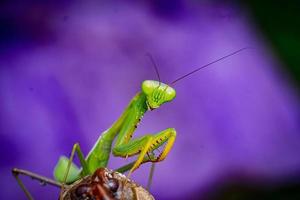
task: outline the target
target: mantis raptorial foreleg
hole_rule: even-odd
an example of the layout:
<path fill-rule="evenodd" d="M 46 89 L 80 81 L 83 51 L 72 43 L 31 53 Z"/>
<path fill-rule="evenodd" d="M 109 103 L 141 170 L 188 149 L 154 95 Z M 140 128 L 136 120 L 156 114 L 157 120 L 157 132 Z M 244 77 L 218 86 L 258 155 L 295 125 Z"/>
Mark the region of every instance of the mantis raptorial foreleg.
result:
<path fill-rule="evenodd" d="M 119 144 L 119 145 L 113 148 L 113 154 L 116 156 L 124 157 L 131 156 L 138 154 L 140 154 L 139 155 L 133 166 L 131 168 L 129 174 L 130 174 L 136 169 L 144 162 L 145 162 L 145 157 L 147 153 L 151 153 L 156 149 L 163 145 L 165 143 L 167 144 L 166 145 L 164 149 L 157 158 L 152 159 L 148 159 L 147 162 L 158 162 L 163 160 L 167 155 L 172 147 L 176 137 L 176 133 L 175 129 L 171 128 L 162 131 L 155 135 L 147 135 L 137 139 L 131 140 L 128 142 L 123 144 Z"/>

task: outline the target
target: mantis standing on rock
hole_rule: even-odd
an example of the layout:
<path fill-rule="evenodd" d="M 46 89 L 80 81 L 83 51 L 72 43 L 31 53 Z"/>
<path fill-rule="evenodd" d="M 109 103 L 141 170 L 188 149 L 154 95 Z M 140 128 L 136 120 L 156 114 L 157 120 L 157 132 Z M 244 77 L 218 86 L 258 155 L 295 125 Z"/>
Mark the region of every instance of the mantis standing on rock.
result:
<path fill-rule="evenodd" d="M 112 126 L 102 133 L 86 157 L 84 156 L 78 143 L 73 146 L 72 152 L 70 158 L 61 156 L 54 170 L 54 176 L 56 181 L 40 176 L 24 170 L 13 169 L 13 173 L 28 199 L 33 199 L 31 195 L 26 188 L 18 176 L 20 174 L 26 175 L 52 185 L 64 187 L 65 184 L 71 184 L 79 179 L 92 174 L 100 167 L 106 167 L 111 153 L 115 156 L 127 158 L 132 156 L 137 155 L 136 161 L 118 169 L 115 171 L 124 172 L 129 171 L 128 177 L 134 171 L 142 164 L 148 162 L 159 162 L 165 159 L 172 147 L 176 138 L 176 132 L 174 128 L 168 128 L 155 134 L 148 134 L 136 139 L 131 139 L 136 129 L 142 118 L 147 111 L 159 108 L 164 103 L 172 101 L 176 95 L 176 91 L 171 85 L 180 80 L 208 66 L 233 55 L 248 48 L 243 48 L 238 50 L 194 70 L 178 78 L 168 85 L 160 81 L 160 79 L 157 68 L 154 64 L 158 77 L 159 81 L 151 80 L 146 80 L 141 83 L 141 91 L 134 96 L 122 114 L 112 125 Z M 78 156 L 82 168 L 77 167 L 72 161 L 76 153 Z M 165 145 L 159 155 L 155 155 L 154 150 Z M 152 57 L 150 57 L 152 62 L 154 63 Z M 114 147 L 112 145 L 115 140 Z"/>

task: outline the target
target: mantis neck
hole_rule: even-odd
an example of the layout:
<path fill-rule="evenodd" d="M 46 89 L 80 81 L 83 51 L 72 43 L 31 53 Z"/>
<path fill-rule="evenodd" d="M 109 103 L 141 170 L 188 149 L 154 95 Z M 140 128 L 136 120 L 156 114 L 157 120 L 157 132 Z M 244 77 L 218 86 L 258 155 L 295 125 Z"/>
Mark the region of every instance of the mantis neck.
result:
<path fill-rule="evenodd" d="M 146 101 L 146 96 L 141 91 L 134 96 L 125 110 L 115 123 L 107 130 L 107 139 L 114 140 L 115 137 L 124 129 L 125 129 L 125 126 L 129 126 L 133 127 L 135 129 L 137 125 L 141 120 L 143 116 L 148 109 L 148 107 Z M 130 128 L 126 127 L 127 131 Z M 130 121 L 132 123 L 127 123 Z"/>

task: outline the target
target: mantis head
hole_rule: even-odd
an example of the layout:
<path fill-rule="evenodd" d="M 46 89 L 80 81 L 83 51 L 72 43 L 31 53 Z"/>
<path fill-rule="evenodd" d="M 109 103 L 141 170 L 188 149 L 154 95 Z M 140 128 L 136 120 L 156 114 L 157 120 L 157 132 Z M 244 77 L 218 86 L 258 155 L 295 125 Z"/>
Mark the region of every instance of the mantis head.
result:
<path fill-rule="evenodd" d="M 175 98 L 176 94 L 176 93 L 175 89 L 174 89 L 168 85 L 158 81 L 151 80 L 147 80 L 142 83 L 142 91 L 146 96 L 147 100 L 146 101 L 149 109 L 150 108 L 152 110 L 157 108 L 164 103 L 171 101 Z"/>

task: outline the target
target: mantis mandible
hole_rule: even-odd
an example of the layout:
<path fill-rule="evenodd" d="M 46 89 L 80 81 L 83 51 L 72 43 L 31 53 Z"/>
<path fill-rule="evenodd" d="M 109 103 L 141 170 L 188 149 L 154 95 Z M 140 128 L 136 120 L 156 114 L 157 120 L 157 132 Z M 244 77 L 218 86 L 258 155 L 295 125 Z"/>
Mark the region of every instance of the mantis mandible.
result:
<path fill-rule="evenodd" d="M 135 95 L 119 118 L 113 123 L 111 127 L 104 131 L 100 136 L 86 157 L 82 153 L 79 143 L 76 143 L 73 147 L 70 158 L 61 156 L 54 170 L 54 176 L 56 181 L 40 176 L 24 170 L 13 169 L 13 173 L 29 200 L 33 198 L 17 175 L 22 174 L 52 185 L 64 187 L 65 184 L 70 184 L 81 178 L 94 173 L 99 167 L 106 167 L 111 153 L 115 156 L 126 158 L 137 155 L 136 161 L 118 169 L 119 172 L 125 172 L 129 170 L 128 176 L 142 164 L 148 162 L 156 163 L 164 160 L 171 150 L 176 138 L 176 130 L 173 128 L 168 128 L 157 133 L 153 134 L 148 134 L 136 139 L 131 139 L 142 118 L 147 111 L 156 109 L 165 103 L 172 101 L 176 96 L 176 90 L 172 87 L 174 83 L 206 67 L 235 54 L 248 48 L 249 47 L 245 47 L 220 58 L 194 70 L 176 79 L 170 84 L 166 84 L 160 81 L 160 79 L 157 68 L 151 56 L 150 58 L 155 67 L 159 81 L 151 80 L 146 80 L 142 82 L 140 91 Z M 82 168 L 80 168 L 73 163 L 73 158 L 77 154 Z M 153 151 L 157 149 L 165 144 L 160 154 L 156 156 Z M 115 140 L 114 147 L 112 145 Z"/>

